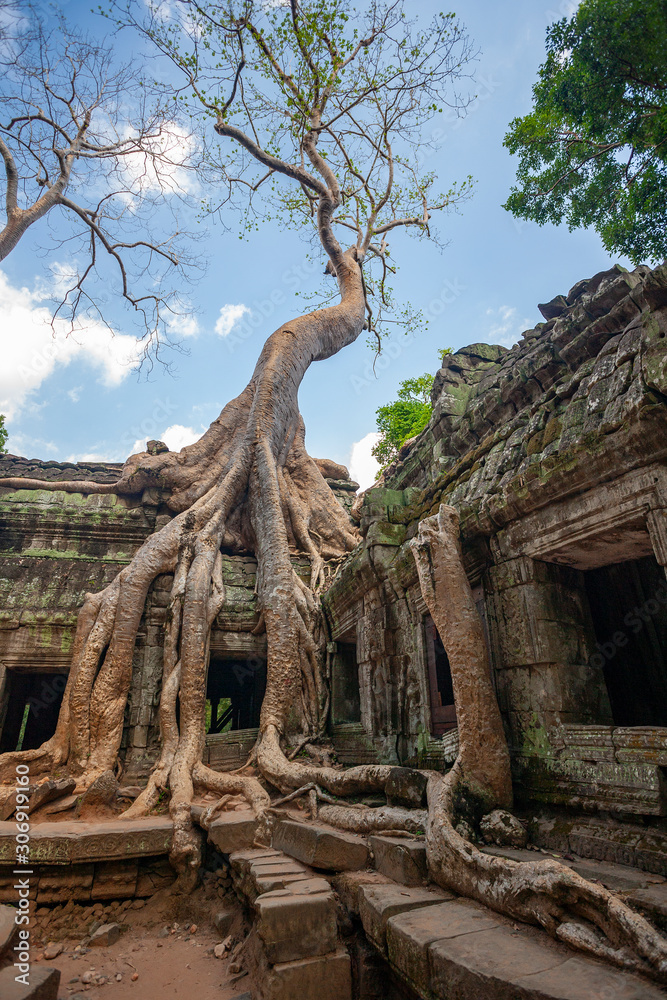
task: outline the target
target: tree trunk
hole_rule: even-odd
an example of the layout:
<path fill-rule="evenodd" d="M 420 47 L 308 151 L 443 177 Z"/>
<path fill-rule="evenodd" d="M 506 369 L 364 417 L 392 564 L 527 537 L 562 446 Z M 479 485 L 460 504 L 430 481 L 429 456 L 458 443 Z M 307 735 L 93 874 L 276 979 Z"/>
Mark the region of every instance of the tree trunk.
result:
<path fill-rule="evenodd" d="M 323 583 L 323 560 L 349 551 L 357 542 L 355 530 L 306 450 L 296 394 L 310 363 L 328 358 L 357 338 L 365 323 L 365 301 L 361 271 L 353 252 L 348 252 L 337 269 L 342 302 L 287 323 L 267 339 L 248 387 L 225 410 L 199 442 L 179 455 L 138 456 L 129 461 L 114 491 L 136 493 L 148 483 L 171 487 L 171 508 L 179 511 L 170 523 L 147 539 L 133 559 L 101 594 L 87 595 L 78 621 L 72 664 L 55 735 L 38 750 L 3 755 L 0 778 L 10 779 L 17 762 L 31 762 L 33 775 L 66 765 L 83 789 L 103 772 L 116 766 L 131 679 L 134 646 L 149 587 L 159 574 L 174 573 L 163 664 L 163 694 L 160 708 L 161 756 L 145 790 L 126 813 L 133 817 L 152 809 L 160 792 L 168 788 L 175 829 L 172 858 L 187 885 L 192 883 L 200 859 L 189 814 L 195 785 L 220 792 L 241 791 L 261 810 L 268 804 L 268 796 L 256 779 L 218 774 L 203 766 L 206 682 L 211 624 L 225 600 L 220 570 L 220 548 L 255 551 L 259 605 L 268 641 L 267 686 L 261 714 L 259 756 L 280 786 L 298 783 L 299 766 L 288 763 L 279 745 L 290 709 L 299 703 L 308 732 L 321 731 L 325 701 L 321 671 L 321 650 L 314 638 L 319 613 L 314 593 Z M 311 559 L 311 587 L 304 585 L 293 570 L 290 553 L 304 551 Z M 329 780 L 335 790 L 354 783 L 333 769 Z M 177 695 L 181 717 L 175 721 Z"/>
<path fill-rule="evenodd" d="M 642 917 L 602 886 L 592 884 L 555 860 L 521 863 L 483 853 L 454 829 L 461 799 L 486 810 L 510 806 L 512 793 L 508 751 L 491 682 L 485 639 L 463 564 L 456 509 L 441 504 L 438 514 L 421 522 L 417 537 L 411 542 L 424 599 L 449 655 L 456 705 L 461 750 L 452 769 L 445 777 L 432 772 L 428 785 L 427 859 L 430 875 L 441 886 L 478 901 L 507 916 L 543 927 L 552 937 L 621 966 L 667 982 L 667 941 Z"/>
<path fill-rule="evenodd" d="M 363 327 L 365 302 L 360 266 L 349 251 L 338 269 L 341 303 L 285 324 L 266 342 L 249 386 L 222 413 L 198 443 L 177 454 L 131 456 L 118 483 L 98 491 L 136 494 L 151 484 L 169 489 L 173 520 L 146 540 L 130 563 L 102 593 L 87 595 L 78 619 L 71 668 L 55 735 L 39 749 L 7 754 L 0 759 L 0 780 L 13 781 L 16 763 L 30 763 L 33 777 L 64 766 L 77 777 L 79 790 L 117 763 L 137 632 L 150 585 L 159 574 L 174 573 L 165 636 L 160 709 L 161 755 L 145 789 L 124 815 L 129 818 L 147 814 L 163 791 L 169 791 L 174 833 L 171 856 L 183 891 L 195 885 L 201 849 L 189 815 L 196 789 L 244 795 L 260 816 L 271 806 L 269 796 L 256 777 L 214 772 L 203 765 L 206 683 L 211 626 L 224 602 L 221 550 L 254 552 L 257 559 L 257 592 L 268 646 L 267 683 L 255 760 L 263 777 L 284 792 L 316 786 L 323 798 L 384 790 L 391 768 L 380 764 L 342 770 L 287 761 L 281 743 L 289 713 L 299 705 L 307 733 L 320 732 L 326 707 L 321 674 L 317 592 L 324 581 L 324 559 L 345 555 L 359 541 L 348 519 L 304 447 L 304 430 L 297 404 L 298 387 L 311 362 L 327 358 L 356 339 Z M 456 809 L 463 800 L 479 811 L 512 804 L 509 758 L 492 686 L 484 638 L 462 563 L 456 511 L 443 505 L 438 516 L 425 520 L 412 544 L 424 597 L 449 654 L 459 723 L 461 753 L 448 776 L 429 775 L 427 857 L 433 880 L 512 917 L 542 926 L 555 937 L 619 964 L 667 981 L 667 945 L 659 934 L 610 892 L 586 881 L 552 860 L 525 865 L 482 853 L 454 830 Z M 347 807 L 333 801 L 322 808 L 323 819 L 366 832 L 376 828 L 422 826 L 426 817 L 420 811 Z M 311 562 L 310 587 L 296 577 L 289 554 L 307 552 Z M 52 482 L 41 487 L 83 489 L 83 484 Z"/>

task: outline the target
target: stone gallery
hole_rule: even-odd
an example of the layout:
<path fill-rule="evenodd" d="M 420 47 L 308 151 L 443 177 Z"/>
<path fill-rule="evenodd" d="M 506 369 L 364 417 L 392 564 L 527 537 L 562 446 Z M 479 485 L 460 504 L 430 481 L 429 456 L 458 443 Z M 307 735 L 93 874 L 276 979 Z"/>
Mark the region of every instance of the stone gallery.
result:
<path fill-rule="evenodd" d="M 262 758 L 262 726 L 266 726 L 268 612 L 260 607 L 257 557 L 250 546 L 223 538 L 216 572 L 221 600 L 212 609 L 201 698 L 205 722 L 187 815 L 196 857 L 186 865 L 174 842 L 180 818 L 150 783 L 163 766 L 176 573 L 157 566 L 141 606 L 112 760 L 87 771 L 85 760 L 98 753 L 92 726 L 82 755 L 56 749 L 64 717 L 83 712 L 72 672 L 103 672 L 113 638 L 100 628 L 97 660 L 82 660 L 82 607 L 124 575 L 139 550 L 181 518 L 173 481 L 150 473 L 173 454 L 159 441 L 123 466 L 45 462 L 0 456 L 0 698 L 0 900 L 1 995 L 55 998 L 68 947 L 78 961 L 70 993 L 132 976 L 78 975 L 140 917 L 154 909 L 175 946 L 212 925 L 211 947 L 230 971 L 231 995 L 278 1000 L 408 998 L 658 998 L 667 962 L 667 605 L 667 266 L 629 271 L 617 266 L 538 306 L 545 320 L 510 349 L 476 343 L 447 355 L 435 378 L 429 426 L 405 444 L 377 484 L 359 495 L 345 468 L 323 459 L 315 463 L 354 545 L 321 557 L 321 676 L 309 675 L 315 699 L 292 696 L 279 739 L 282 755 L 296 767 L 294 781 Z M 16 992 L 12 954 L 20 927 L 15 923 L 18 816 L 30 819 L 29 901 L 33 918 L 33 992 Z M 289 549 L 294 578 L 310 585 L 313 561 L 292 509 Z M 184 704 L 173 715 L 183 729 Z"/>
<path fill-rule="evenodd" d="M 0 168 L 5 216 L 0 222 L 0 308 L 5 336 L 0 371 L 0 1000 L 629 1000 L 659 1000 L 667 987 L 667 8 L 666 0 L 586 0 L 535 14 L 534 5 L 465 0 L 476 33 L 428 0 L 113 0 L 91 12 L 82 0 L 51 4 L 0 1 Z M 119 389 L 128 373 L 165 378 L 182 339 L 193 345 L 177 405 L 155 405 L 173 423 L 118 436 L 110 413 L 135 421 L 140 390 Z M 367 433 L 370 409 L 399 373 L 411 374 L 439 347 L 440 370 L 400 381 L 396 400 L 375 410 L 378 432 Z M 363 397 L 326 386 L 336 364 L 368 367 Z M 485 200 L 465 226 L 449 225 L 478 184 Z M 309 454 L 303 409 L 314 418 L 324 458 Z M 544 289 L 562 292 L 537 307 L 545 321 L 518 320 Z M 67 400 L 79 407 L 79 434 L 65 438 Z M 371 440 L 376 470 L 357 468 L 355 452 Z M 463 142 L 454 130 L 477 106 L 482 110 Z M 10 453 L 26 451 L 89 461 L 42 461 Z M 427 265 L 426 248 L 446 250 L 450 239 L 456 252 Z M 527 112 L 527 71 L 541 58 Z M 374 381 L 391 355 L 402 363 Z M 78 362 L 89 370 L 66 384 Z"/>

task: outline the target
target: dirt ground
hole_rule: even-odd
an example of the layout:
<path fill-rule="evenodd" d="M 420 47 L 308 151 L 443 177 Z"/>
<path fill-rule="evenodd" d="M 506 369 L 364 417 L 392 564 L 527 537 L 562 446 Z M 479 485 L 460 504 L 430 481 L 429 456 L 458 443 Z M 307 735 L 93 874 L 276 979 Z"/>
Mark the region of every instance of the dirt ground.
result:
<path fill-rule="evenodd" d="M 216 958 L 212 950 L 224 939 L 214 928 L 207 916 L 215 907 L 229 909 L 227 905 L 211 898 L 209 894 L 199 891 L 188 901 L 186 910 L 175 915 L 173 902 L 167 892 L 156 895 L 142 909 L 126 911 L 118 921 L 124 929 L 118 941 L 107 947 L 87 947 L 80 937 L 63 939 L 63 952 L 52 960 L 45 958 L 41 947 L 33 960 L 37 966 L 43 964 L 58 968 L 62 972 L 58 1000 L 132 1000 L 231 1000 L 250 999 L 250 982 L 239 953 L 244 935 L 241 911 L 237 910 L 229 935 L 229 947 L 223 959 Z"/>

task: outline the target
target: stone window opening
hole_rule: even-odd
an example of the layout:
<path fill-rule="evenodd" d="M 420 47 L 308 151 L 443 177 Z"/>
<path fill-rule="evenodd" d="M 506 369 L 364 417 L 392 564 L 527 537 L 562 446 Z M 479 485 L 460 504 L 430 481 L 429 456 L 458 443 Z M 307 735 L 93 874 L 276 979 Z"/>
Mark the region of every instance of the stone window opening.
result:
<path fill-rule="evenodd" d="M 5 708 L 0 737 L 0 752 L 34 749 L 39 747 L 55 733 L 60 709 L 67 680 L 67 674 L 61 673 L 20 672 L 8 669 L 6 679 Z"/>
<path fill-rule="evenodd" d="M 602 668 L 611 706 L 614 725 L 626 727 L 647 726 L 667 727 L 667 581 L 664 570 L 653 555 L 638 559 L 609 565 L 585 572 L 584 579 L 595 635 L 595 648 L 589 660 L 592 666 Z"/>
<path fill-rule="evenodd" d="M 216 735 L 233 731 L 252 729 L 259 725 L 261 706 L 266 685 L 266 660 L 258 657 L 243 660 L 239 659 L 235 660 L 212 658 L 208 672 L 206 698 L 206 735 Z"/>
<path fill-rule="evenodd" d="M 424 623 L 426 636 L 426 650 L 431 713 L 431 735 L 440 736 L 456 727 L 456 712 L 451 672 L 448 656 L 431 616 L 427 616 Z"/>

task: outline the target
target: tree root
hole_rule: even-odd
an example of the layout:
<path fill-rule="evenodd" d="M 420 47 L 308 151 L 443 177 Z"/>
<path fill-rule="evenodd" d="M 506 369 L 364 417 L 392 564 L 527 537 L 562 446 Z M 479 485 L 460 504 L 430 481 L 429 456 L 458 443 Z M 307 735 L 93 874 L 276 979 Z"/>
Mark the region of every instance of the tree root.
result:
<path fill-rule="evenodd" d="M 442 504 L 438 514 L 423 521 L 412 544 L 423 596 L 448 652 L 457 708 L 460 742 L 459 756 L 446 777 L 430 772 L 428 783 L 427 859 L 430 876 L 439 885 L 480 902 L 502 914 L 543 928 L 556 939 L 627 969 L 646 974 L 667 983 L 667 940 L 611 891 L 589 882 L 554 860 L 522 863 L 485 854 L 459 835 L 454 826 L 457 798 L 472 795 L 473 804 L 493 807 L 511 802 L 511 781 L 508 755 L 499 712 L 491 684 L 485 641 L 463 565 L 457 512 Z"/>
<path fill-rule="evenodd" d="M 428 789 L 427 859 L 430 876 L 440 886 L 477 901 L 508 917 L 541 927 L 553 937 L 571 946 L 631 971 L 642 973 L 662 983 L 667 983 L 667 942 L 661 934 L 610 890 L 589 882 L 553 858 L 524 863 L 486 854 L 458 834 L 451 822 L 457 789 L 462 778 L 460 767 L 456 767 L 446 776 L 430 775 Z"/>
<path fill-rule="evenodd" d="M 362 835 L 400 828 L 412 834 L 422 833 L 427 829 L 428 813 L 426 809 L 411 809 L 397 806 L 352 808 L 345 805 L 322 805 L 319 810 L 319 817 L 324 822 Z"/>
<path fill-rule="evenodd" d="M 136 494 L 149 486 L 160 486 L 177 516 L 143 543 L 131 562 L 102 593 L 87 596 L 78 618 L 70 672 L 55 734 L 41 749 L 4 755 L 0 761 L 0 780 L 13 781 L 17 763 L 29 764 L 34 777 L 64 766 L 84 789 L 99 774 L 117 767 L 136 638 L 150 585 L 160 573 L 174 576 L 166 623 L 160 711 L 161 755 L 145 790 L 123 815 L 129 819 L 149 813 L 162 793 L 169 793 L 174 830 L 171 856 L 182 892 L 194 887 L 201 859 L 201 833 L 194 828 L 191 806 L 196 789 L 217 794 L 219 800 L 203 814 L 203 823 L 209 825 L 226 794 L 243 794 L 268 831 L 271 805 L 268 793 L 256 776 L 215 772 L 203 764 L 206 681 L 212 624 L 225 600 L 221 551 L 253 551 L 257 559 L 257 595 L 268 647 L 267 685 L 254 755 L 261 774 L 289 800 L 295 793 L 308 795 L 312 811 L 328 822 L 364 833 L 384 829 L 427 830 L 427 859 L 433 880 L 511 917 L 538 925 L 572 946 L 667 982 L 667 943 L 648 923 L 607 890 L 591 884 L 552 860 L 524 865 L 483 854 L 454 830 L 455 799 L 470 794 L 478 807 L 512 806 L 509 756 L 492 685 L 482 628 L 462 564 L 456 511 L 443 505 L 438 515 L 423 522 L 412 544 L 422 592 L 449 656 L 459 725 L 460 752 L 448 776 L 429 776 L 427 813 L 390 807 L 375 809 L 340 804 L 335 798 L 385 790 L 391 766 L 368 765 L 341 770 L 288 760 L 280 743 L 288 723 L 313 738 L 322 732 L 328 706 L 323 653 L 325 638 L 317 594 L 327 579 L 327 560 L 337 561 L 358 542 L 354 527 L 305 450 L 303 425 L 297 406 L 297 389 L 310 363 L 329 356 L 358 337 L 366 317 L 360 267 L 351 251 L 336 262 L 342 297 L 340 305 L 302 317 L 277 330 L 266 342 L 249 386 L 227 406 L 198 443 L 175 454 L 130 457 L 117 484 L 64 483 L 3 480 L 0 486 Z M 297 577 L 290 558 L 300 552 L 310 559 L 310 584 Z"/>

